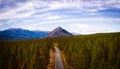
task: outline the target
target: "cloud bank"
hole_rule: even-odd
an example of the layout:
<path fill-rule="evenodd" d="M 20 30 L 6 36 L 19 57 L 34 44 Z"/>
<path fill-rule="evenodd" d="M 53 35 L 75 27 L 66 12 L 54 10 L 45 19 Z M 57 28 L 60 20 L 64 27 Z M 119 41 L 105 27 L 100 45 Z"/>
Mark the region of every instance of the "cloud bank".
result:
<path fill-rule="evenodd" d="M 120 28 L 118 27 L 120 20 L 120 0 L 0 0 L 0 30 L 2 30 L 13 27 L 22 28 L 33 30 L 49 30 L 54 28 L 58 26 L 61 26 L 73 32 L 79 33 L 89 33 L 104 32 L 120 31 Z M 99 28 L 100 27 L 98 26 L 102 26 L 101 23 L 106 25 L 103 29 Z M 99 29 L 98 30 L 94 30 L 97 26 Z M 93 25 L 91 29 L 91 27 L 89 24 Z M 83 30 L 80 32 L 79 29 Z M 111 27 L 106 27 L 106 26 L 110 26 Z M 102 23 L 103 22 L 105 23 Z"/>

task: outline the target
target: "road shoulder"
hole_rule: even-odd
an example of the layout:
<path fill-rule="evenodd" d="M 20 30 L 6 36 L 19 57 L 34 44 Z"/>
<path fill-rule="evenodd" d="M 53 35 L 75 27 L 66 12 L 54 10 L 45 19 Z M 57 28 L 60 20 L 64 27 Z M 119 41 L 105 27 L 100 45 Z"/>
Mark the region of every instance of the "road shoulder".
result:
<path fill-rule="evenodd" d="M 55 50 L 54 52 L 51 48 L 49 51 L 50 55 L 50 60 L 49 58 L 50 61 L 47 67 L 47 69 L 56 69 L 54 68 L 55 64 Z"/>

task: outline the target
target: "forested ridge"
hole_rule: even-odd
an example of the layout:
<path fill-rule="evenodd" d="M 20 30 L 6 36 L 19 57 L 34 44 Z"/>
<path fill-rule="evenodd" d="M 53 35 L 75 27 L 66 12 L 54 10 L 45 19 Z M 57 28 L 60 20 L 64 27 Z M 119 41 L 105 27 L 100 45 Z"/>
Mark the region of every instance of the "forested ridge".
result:
<path fill-rule="evenodd" d="M 66 37 L 50 38 L 41 39 L 31 40 L 5 41 L 0 42 L 0 69 L 46 69 L 47 66 L 49 62 L 49 49 L 53 49 L 55 44 L 56 44 L 61 51 L 65 54 L 67 62 L 73 69 L 120 69 L 120 33 L 106 33 L 102 34 L 98 34 L 86 35 L 70 36 Z"/>

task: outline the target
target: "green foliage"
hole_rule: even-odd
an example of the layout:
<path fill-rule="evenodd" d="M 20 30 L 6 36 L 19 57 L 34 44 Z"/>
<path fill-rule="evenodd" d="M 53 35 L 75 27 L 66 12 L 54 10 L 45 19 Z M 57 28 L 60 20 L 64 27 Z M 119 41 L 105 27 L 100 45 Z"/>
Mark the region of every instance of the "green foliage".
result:
<path fill-rule="evenodd" d="M 120 41 L 120 33 L 113 33 L 109 34 L 101 34 L 87 35 L 75 36 L 69 37 L 55 38 L 54 41 L 57 41 L 59 46 L 58 47 L 64 52 L 67 57 L 68 58 L 66 58 L 69 65 L 73 67 L 73 69 L 120 69 Z"/>
<path fill-rule="evenodd" d="M 8 41 L 0 42 L 0 69 L 46 69 L 47 65 L 49 62 L 49 49 L 52 48 L 53 48 L 49 39 L 44 39 L 42 40 L 32 40 L 16 41 Z"/>

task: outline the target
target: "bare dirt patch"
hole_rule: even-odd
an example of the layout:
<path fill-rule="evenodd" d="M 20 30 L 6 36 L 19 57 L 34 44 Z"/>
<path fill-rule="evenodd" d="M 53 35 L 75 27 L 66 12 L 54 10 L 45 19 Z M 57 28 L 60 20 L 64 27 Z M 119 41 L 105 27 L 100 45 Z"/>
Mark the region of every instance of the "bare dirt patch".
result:
<path fill-rule="evenodd" d="M 55 52 L 51 49 L 49 50 L 50 56 L 50 60 L 49 58 L 50 62 L 47 67 L 47 69 L 55 69 Z"/>

